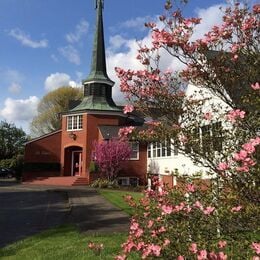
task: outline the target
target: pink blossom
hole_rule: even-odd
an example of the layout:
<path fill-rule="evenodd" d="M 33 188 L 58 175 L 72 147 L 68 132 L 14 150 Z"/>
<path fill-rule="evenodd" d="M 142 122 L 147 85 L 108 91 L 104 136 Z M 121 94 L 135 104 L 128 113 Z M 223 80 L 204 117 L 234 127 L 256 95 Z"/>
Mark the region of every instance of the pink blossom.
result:
<path fill-rule="evenodd" d="M 213 116 L 211 112 L 207 112 L 205 113 L 204 114 L 204 119 L 210 121 L 213 117 Z"/>
<path fill-rule="evenodd" d="M 210 215 L 215 209 L 215 207 L 207 206 L 209 207 L 205 207 L 207 208 L 203 210 L 203 213 L 206 215 Z"/>
<path fill-rule="evenodd" d="M 242 206 L 238 205 L 240 206 L 238 206 L 231 208 L 231 212 L 239 212 L 242 208 Z"/>
<path fill-rule="evenodd" d="M 135 233 L 135 237 L 137 238 L 141 237 L 144 232 L 143 229 L 139 228 L 138 228 Z"/>
<path fill-rule="evenodd" d="M 184 257 L 180 255 L 180 256 L 177 257 L 177 260 L 185 260 L 185 258 Z"/>
<path fill-rule="evenodd" d="M 245 160 L 245 157 L 246 159 L 248 155 L 247 151 L 243 150 L 242 149 L 239 153 L 235 153 L 234 156 L 233 156 L 236 161 L 241 161 Z"/>
<path fill-rule="evenodd" d="M 249 172 L 249 167 L 245 165 L 241 167 L 236 167 L 236 171 L 239 172 Z"/>
<path fill-rule="evenodd" d="M 183 143 L 184 144 L 186 144 L 188 140 L 188 139 L 185 135 L 181 134 L 179 136 L 179 141 Z"/>
<path fill-rule="evenodd" d="M 174 212 L 178 212 L 182 210 L 183 210 L 184 206 L 185 208 L 185 204 L 186 203 L 182 202 L 180 204 L 175 206 L 174 208 Z"/>
<path fill-rule="evenodd" d="M 118 134 L 119 134 L 120 137 L 125 137 L 132 133 L 135 128 L 136 127 L 130 126 L 129 127 L 125 127 L 120 129 Z"/>
<path fill-rule="evenodd" d="M 124 249 L 125 254 L 126 253 L 131 252 L 132 248 L 135 248 L 136 247 L 135 243 L 131 240 L 128 240 L 127 242 L 122 245 Z"/>
<path fill-rule="evenodd" d="M 95 247 L 95 243 L 91 242 L 88 244 L 88 248 L 93 249 Z"/>
<path fill-rule="evenodd" d="M 206 260 L 207 258 L 207 251 L 205 250 L 200 250 L 198 256 L 197 254 L 197 259 L 200 260 Z"/>
<path fill-rule="evenodd" d="M 217 167 L 218 170 L 223 171 L 227 171 L 225 170 L 229 169 L 229 165 L 227 163 L 223 162 L 219 163 L 219 165 Z"/>
<path fill-rule="evenodd" d="M 203 208 L 202 204 L 198 201 L 196 201 L 193 206 L 201 210 L 203 210 Z"/>
<path fill-rule="evenodd" d="M 218 258 L 217 254 L 213 251 L 214 252 L 210 252 L 209 255 L 209 259 L 212 260 L 218 260 Z"/>
<path fill-rule="evenodd" d="M 222 240 L 218 242 L 218 247 L 220 248 L 224 248 L 227 244 L 227 242 L 223 240 Z"/>
<path fill-rule="evenodd" d="M 227 255 L 224 254 L 224 252 L 219 252 L 218 255 L 218 260 L 227 260 Z"/>
<path fill-rule="evenodd" d="M 170 240 L 169 239 L 165 239 L 164 242 L 163 246 L 166 246 L 170 244 Z"/>
<path fill-rule="evenodd" d="M 129 229 L 134 231 L 138 229 L 139 228 L 139 224 L 137 222 L 133 222 L 130 227 L 131 228 Z"/>
<path fill-rule="evenodd" d="M 173 210 L 173 207 L 168 205 L 163 205 L 161 208 L 163 212 L 163 214 L 171 214 Z"/>
<path fill-rule="evenodd" d="M 197 249 L 197 244 L 196 243 L 192 243 L 189 248 L 189 251 L 194 254 L 196 254 L 198 250 Z"/>
<path fill-rule="evenodd" d="M 166 229 L 163 225 L 158 231 L 160 233 L 162 233 L 166 231 Z"/>
<path fill-rule="evenodd" d="M 126 255 L 118 255 L 120 256 L 116 256 L 115 259 L 116 260 L 126 260 L 127 259 Z"/>
<path fill-rule="evenodd" d="M 195 192 L 195 186 L 192 184 L 187 184 L 186 188 L 187 192 L 191 192 L 191 193 Z"/>
<path fill-rule="evenodd" d="M 156 256 L 160 256 L 161 251 L 161 247 L 158 245 L 152 244 L 148 244 L 146 248 L 143 250 L 142 259 L 144 259 L 151 254 L 155 255 Z"/>
<path fill-rule="evenodd" d="M 189 205 L 183 210 L 187 213 L 190 213 L 192 209 Z"/>
<path fill-rule="evenodd" d="M 147 227 L 150 228 L 153 226 L 154 222 L 153 220 L 149 220 L 148 223 Z"/>
<path fill-rule="evenodd" d="M 234 110 L 229 111 L 228 115 L 227 113 L 227 118 L 230 122 L 235 123 L 238 118 L 243 119 L 245 116 L 245 112 L 240 110 L 241 109 L 238 109 Z"/>
<path fill-rule="evenodd" d="M 253 242 L 251 245 L 251 248 L 257 253 L 255 254 L 260 254 L 260 243 Z"/>
<path fill-rule="evenodd" d="M 131 113 L 134 109 L 133 105 L 129 105 L 129 104 L 125 106 L 123 110 L 124 114 Z"/>
<path fill-rule="evenodd" d="M 140 242 L 138 243 L 136 248 L 138 249 L 136 250 L 139 250 L 144 247 L 145 243 L 144 245 L 144 242 Z"/>
<path fill-rule="evenodd" d="M 253 256 L 252 260 L 260 260 L 260 257 L 258 256 Z"/>
<path fill-rule="evenodd" d="M 251 88 L 255 90 L 259 90 L 260 89 L 260 85 L 259 82 L 254 83 L 256 84 L 251 84 Z"/>
<path fill-rule="evenodd" d="M 250 154 L 254 152 L 255 152 L 255 148 L 252 142 L 248 142 L 250 143 L 246 143 L 242 146 L 245 151 Z"/>

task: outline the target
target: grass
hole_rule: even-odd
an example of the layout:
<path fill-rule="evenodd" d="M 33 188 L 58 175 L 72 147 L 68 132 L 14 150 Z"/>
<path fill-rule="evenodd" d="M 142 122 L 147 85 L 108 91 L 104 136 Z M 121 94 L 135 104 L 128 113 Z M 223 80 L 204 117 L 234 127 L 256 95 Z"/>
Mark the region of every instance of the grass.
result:
<path fill-rule="evenodd" d="M 121 244 L 126 241 L 127 233 L 118 233 L 97 235 L 87 235 L 79 233 L 77 229 L 73 226 L 66 226 L 58 227 L 27 238 L 0 249 L 0 259 L 7 260 L 39 260 L 80 259 L 88 259 L 92 260 L 99 259 L 114 259 L 115 256 L 121 252 Z M 133 215 L 133 209 L 125 202 L 123 197 L 128 194 L 137 200 L 143 195 L 137 192 L 119 191 L 102 189 L 98 192 L 110 202 L 130 215 Z M 89 242 L 100 243 L 104 244 L 104 250 L 102 250 L 101 255 L 97 255 L 91 250 L 87 246 Z M 139 259 L 137 256 L 133 255 L 130 259 Z"/>
<path fill-rule="evenodd" d="M 133 215 L 134 211 L 135 210 L 126 203 L 128 202 L 125 202 L 124 197 L 126 195 L 130 195 L 137 201 L 143 196 L 142 193 L 138 192 L 122 191 L 106 189 L 101 189 L 100 188 L 99 193 L 104 197 L 111 203 L 117 207 L 121 209 L 125 212 L 130 215 Z"/>
<path fill-rule="evenodd" d="M 75 227 L 71 226 L 65 226 L 53 229 L 52 229 L 39 234 L 17 242 L 4 248 L 0 249 L 0 259 L 31 260 L 38 260 L 45 259 L 43 260 L 64 259 L 113 259 L 120 251 L 120 245 L 126 240 L 126 234 L 121 233 L 117 233 L 106 235 L 94 235 L 88 236 L 79 233 Z M 104 250 L 102 251 L 100 256 L 93 253 L 87 246 L 90 241 L 97 243 L 104 243 Z"/>

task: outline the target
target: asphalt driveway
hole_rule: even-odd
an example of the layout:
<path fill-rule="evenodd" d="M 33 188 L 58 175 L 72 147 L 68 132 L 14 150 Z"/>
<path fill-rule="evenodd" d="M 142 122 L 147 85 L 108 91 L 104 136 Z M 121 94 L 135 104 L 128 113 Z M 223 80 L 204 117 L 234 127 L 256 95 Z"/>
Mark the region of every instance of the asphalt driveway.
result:
<path fill-rule="evenodd" d="M 114 206 L 97 193 L 96 189 L 84 187 L 57 187 L 45 186 L 23 185 L 17 183 L 11 180 L 0 180 L 0 247 L 7 245 L 24 238 L 50 228 L 64 224 L 69 223 L 77 226 L 80 232 L 91 234 L 118 232 L 127 232 L 129 225 L 129 216 Z"/>
<path fill-rule="evenodd" d="M 34 234 L 38 233 L 46 229 L 63 224 L 67 222 L 70 210 L 67 193 L 61 190 L 54 191 L 56 190 L 35 189 L 26 187 L 22 187 L 14 182 L 8 181 L 0 181 L 0 247 L 2 247 L 13 242 Z"/>

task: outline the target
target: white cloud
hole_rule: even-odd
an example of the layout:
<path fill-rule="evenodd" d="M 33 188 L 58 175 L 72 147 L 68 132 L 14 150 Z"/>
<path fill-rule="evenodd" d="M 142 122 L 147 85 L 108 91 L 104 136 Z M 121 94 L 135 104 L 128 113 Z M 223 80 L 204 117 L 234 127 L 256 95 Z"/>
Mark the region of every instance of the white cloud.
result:
<path fill-rule="evenodd" d="M 27 34 L 20 29 L 18 28 L 10 30 L 9 35 L 11 36 L 17 40 L 22 43 L 22 45 L 33 48 L 44 48 L 48 47 L 48 41 L 47 39 L 43 39 L 38 41 L 32 40 L 30 35 L 28 34 Z"/>
<path fill-rule="evenodd" d="M 37 107 L 39 102 L 39 98 L 35 96 L 31 96 L 27 99 L 17 99 L 7 98 L 4 103 L 4 108 L 0 110 L 0 116 L 2 117 L 9 122 L 14 122 L 14 123 L 23 121 L 27 121 L 27 122 L 31 121 L 33 117 L 37 114 Z"/>
<path fill-rule="evenodd" d="M 85 34 L 87 34 L 89 28 L 89 24 L 86 20 L 82 19 L 79 23 L 79 24 L 76 25 L 75 32 L 71 33 L 68 33 L 66 36 L 66 40 L 70 43 L 75 43 L 80 41 Z"/>
<path fill-rule="evenodd" d="M 124 38 L 120 35 L 114 35 L 109 38 L 109 45 L 108 52 L 111 52 L 116 51 L 122 47 L 128 44 L 129 39 L 126 39 Z"/>
<path fill-rule="evenodd" d="M 45 81 L 45 88 L 47 91 L 51 91 L 63 86 L 80 87 L 81 85 L 81 84 L 75 81 L 73 81 L 69 75 L 65 73 L 60 73 L 56 72 L 58 73 L 54 73 L 48 76 Z"/>
<path fill-rule="evenodd" d="M 139 47 L 135 40 L 136 39 L 130 39 L 124 38 L 120 35 L 117 35 L 110 37 L 109 44 L 107 51 L 108 56 L 107 61 L 108 69 L 108 73 L 112 80 L 116 83 L 113 89 L 113 96 L 116 102 L 123 102 L 123 95 L 120 91 L 119 86 L 119 81 L 115 73 L 114 68 L 117 67 L 121 67 L 125 69 L 144 69 L 144 65 L 143 67 L 136 58 Z M 196 10 L 197 16 L 202 17 L 202 23 L 197 28 L 195 32 L 192 40 L 197 39 L 202 36 L 208 31 L 212 28 L 212 26 L 221 22 L 222 15 L 219 9 L 220 5 L 215 5 L 217 6 L 212 6 L 206 9 L 200 9 Z M 172 69 L 173 71 L 182 69 L 185 66 L 178 59 L 173 57 L 165 51 L 160 52 L 161 59 L 160 68 L 161 70 Z M 121 26 L 128 26 L 130 27 L 141 26 L 142 19 L 137 18 L 136 21 L 132 20 L 124 22 Z M 141 40 L 142 44 L 140 45 L 145 45 L 149 46 L 151 42 L 150 32 Z M 163 27 L 162 23 L 157 19 L 155 18 L 156 23 L 157 23 L 159 28 Z"/>
<path fill-rule="evenodd" d="M 80 65 L 81 62 L 80 57 L 78 50 L 73 47 L 72 45 L 67 45 L 69 46 L 62 47 L 57 50 L 68 60 L 68 61 L 77 65 Z"/>
<path fill-rule="evenodd" d="M 202 18 L 202 22 L 196 28 L 193 36 L 192 39 L 193 40 L 203 37 L 205 33 L 206 33 L 215 25 L 221 24 L 223 13 L 220 9 L 221 6 L 225 6 L 225 4 L 221 4 L 219 5 L 215 5 L 210 7 L 206 9 L 199 9 L 195 10 L 196 13 L 198 17 Z"/>
<path fill-rule="evenodd" d="M 20 93 L 22 88 L 21 85 L 15 82 L 14 82 L 8 87 L 8 91 L 13 94 L 19 94 Z"/>
<path fill-rule="evenodd" d="M 144 26 L 145 22 L 152 20 L 150 16 L 146 16 L 144 17 L 137 17 L 126 21 L 121 24 L 120 27 L 131 28 L 137 29 L 140 30 L 146 30 L 146 27 Z"/>

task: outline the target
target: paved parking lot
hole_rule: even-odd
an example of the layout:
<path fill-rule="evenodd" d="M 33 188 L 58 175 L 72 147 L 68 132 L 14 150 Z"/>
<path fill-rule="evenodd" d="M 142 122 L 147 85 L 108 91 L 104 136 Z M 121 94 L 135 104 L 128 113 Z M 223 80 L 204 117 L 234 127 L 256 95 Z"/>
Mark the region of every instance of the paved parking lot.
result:
<path fill-rule="evenodd" d="M 67 193 L 61 190 L 57 191 L 53 190 L 35 189 L 21 186 L 9 180 L 5 181 L 0 181 L 0 247 L 2 247 L 13 242 L 44 230 L 64 223 L 67 221 L 70 210 Z"/>

